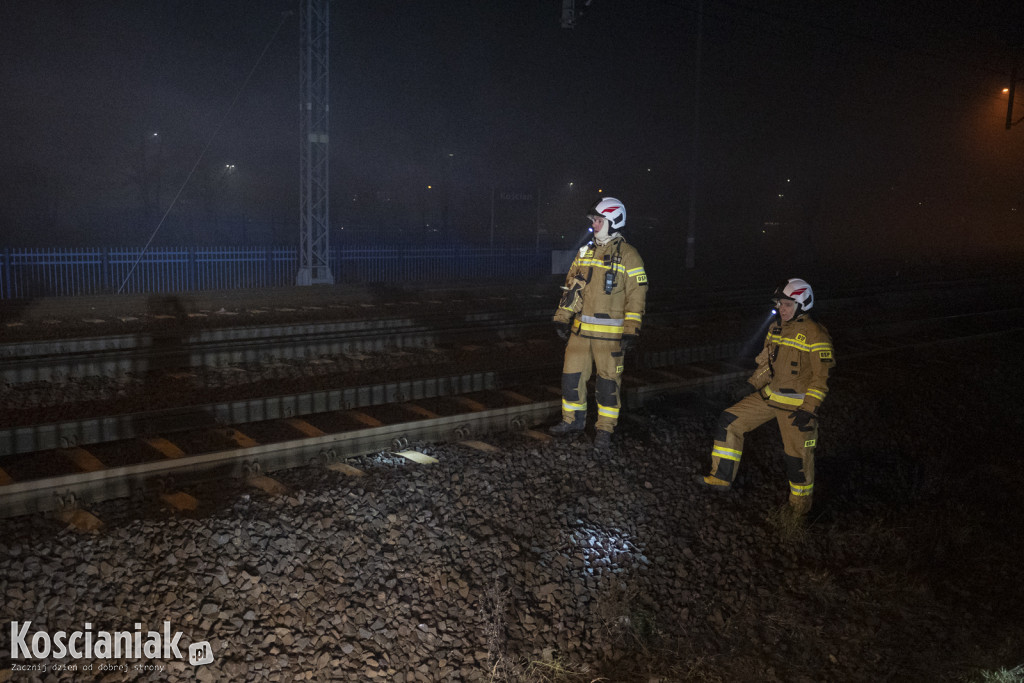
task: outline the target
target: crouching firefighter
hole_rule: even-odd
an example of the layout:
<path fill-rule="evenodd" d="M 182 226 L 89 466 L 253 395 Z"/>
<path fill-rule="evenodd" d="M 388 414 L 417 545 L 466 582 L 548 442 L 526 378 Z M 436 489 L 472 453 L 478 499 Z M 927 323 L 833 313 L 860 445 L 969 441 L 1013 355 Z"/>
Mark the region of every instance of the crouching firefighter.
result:
<path fill-rule="evenodd" d="M 619 200 L 607 196 L 593 205 L 588 213 L 594 238 L 579 250 L 568 271 L 561 300 L 553 318 L 556 331 L 566 343 L 562 379 L 562 422 L 550 429 L 551 434 L 562 435 L 584 431 L 587 417 L 587 384 L 594 366 L 597 373 L 595 384 L 597 415 L 594 447 L 606 451 L 618 421 L 621 402 L 620 394 L 625 352 L 637 343 L 645 307 L 647 280 L 642 259 L 636 249 L 627 242 L 620 232 L 626 221 L 626 210 Z"/>
<path fill-rule="evenodd" d="M 790 483 L 789 504 L 795 515 L 805 515 L 811 508 L 814 483 L 814 452 L 818 438 L 818 409 L 828 393 L 827 382 L 835 366 L 832 341 L 826 328 L 811 318 L 809 312 L 814 303 L 811 285 L 800 279 L 790 279 L 773 294 L 775 316 L 761 352 L 756 358 L 757 369 L 735 396 L 739 401 L 723 412 L 720 418 L 712 452 L 711 474 L 697 478 L 700 483 L 712 489 L 727 490 L 735 479 L 743 451 L 744 434 L 772 419 L 778 424 L 784 446 L 787 475 Z"/>

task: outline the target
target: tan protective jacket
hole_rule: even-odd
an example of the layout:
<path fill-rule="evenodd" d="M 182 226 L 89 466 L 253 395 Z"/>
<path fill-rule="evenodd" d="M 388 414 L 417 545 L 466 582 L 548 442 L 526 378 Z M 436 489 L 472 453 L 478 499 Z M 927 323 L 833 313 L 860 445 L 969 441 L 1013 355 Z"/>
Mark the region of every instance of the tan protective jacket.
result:
<path fill-rule="evenodd" d="M 748 380 L 765 398 L 770 405 L 789 410 L 802 409 L 815 414 L 828 392 L 827 382 L 835 366 L 832 340 L 826 328 L 806 315 L 800 315 L 787 322 L 774 323 L 766 337 L 763 349 L 756 358 L 758 368 Z"/>
<path fill-rule="evenodd" d="M 585 337 L 600 339 L 619 339 L 624 334 L 639 334 L 645 307 L 647 280 L 643 262 L 637 250 L 616 232 L 604 246 L 591 242 L 579 250 L 568 271 L 562 299 L 553 319 L 557 322 L 571 323 L 573 331 Z M 609 273 L 613 278 L 610 293 L 605 293 Z"/>

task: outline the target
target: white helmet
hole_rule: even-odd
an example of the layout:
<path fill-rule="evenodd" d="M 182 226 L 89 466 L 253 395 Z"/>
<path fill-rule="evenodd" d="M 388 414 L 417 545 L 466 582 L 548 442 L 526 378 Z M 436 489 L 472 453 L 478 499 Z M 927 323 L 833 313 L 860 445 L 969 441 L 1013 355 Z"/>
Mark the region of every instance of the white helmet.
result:
<path fill-rule="evenodd" d="M 775 291 L 772 298 L 776 303 L 781 299 L 786 299 L 794 301 L 797 304 L 796 315 L 809 310 L 813 307 L 814 300 L 812 288 L 806 281 L 796 278 L 791 278 L 784 285 L 780 285 Z"/>
<path fill-rule="evenodd" d="M 611 197 L 606 197 L 595 203 L 589 210 L 587 216 L 599 216 L 607 219 L 609 224 L 609 230 L 614 231 L 622 229 L 625 225 L 626 221 L 626 213 L 623 203 L 616 199 Z"/>

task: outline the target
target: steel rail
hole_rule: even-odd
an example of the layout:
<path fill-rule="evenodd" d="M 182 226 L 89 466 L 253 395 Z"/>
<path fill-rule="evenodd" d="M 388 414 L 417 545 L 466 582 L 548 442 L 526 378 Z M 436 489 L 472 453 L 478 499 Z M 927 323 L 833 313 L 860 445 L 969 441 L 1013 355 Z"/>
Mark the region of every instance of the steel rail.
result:
<path fill-rule="evenodd" d="M 528 300 L 525 307 L 508 310 L 472 310 L 454 314 L 448 309 L 436 310 L 445 302 L 429 301 L 414 305 L 408 302 L 401 305 L 419 309 L 412 315 L 353 320 L 208 328 L 194 331 L 186 324 L 157 326 L 135 334 L 0 343 L 0 380 L 13 384 L 140 372 L 175 364 L 195 367 L 258 362 L 270 359 L 300 359 L 323 355 L 373 352 L 388 348 L 418 348 L 452 336 L 486 334 L 510 335 L 527 326 L 546 324 L 551 314 L 550 306 L 536 307 Z M 649 324 L 668 323 L 695 315 L 705 315 L 710 308 L 721 314 L 761 309 L 765 301 L 763 294 L 750 290 L 719 291 L 699 298 L 662 293 L 647 320 Z M 972 303 L 978 299 L 971 294 L 992 284 L 983 280 L 971 280 L 941 289 L 938 283 L 917 283 L 915 287 L 885 293 L 888 307 L 900 301 L 917 305 L 940 298 L 946 305 L 952 296 Z M 859 287 L 836 293 L 828 301 L 833 310 L 862 309 L 880 295 L 869 288 Z"/>
<path fill-rule="evenodd" d="M 430 318 L 397 318 L 330 323 L 211 330 L 177 336 L 158 330 L 148 334 L 34 342 L 19 342 L 0 345 L 0 380 L 16 383 L 97 376 L 113 376 L 119 373 L 141 372 L 174 364 L 194 367 L 263 361 L 269 358 L 291 359 L 343 354 L 375 352 L 390 348 L 421 348 L 445 339 L 493 334 L 501 335 L 545 322 L 540 312 L 523 313 L 526 319 L 509 321 L 507 311 L 459 316 L 438 313 Z"/>
<path fill-rule="evenodd" d="M 133 465 L 9 484 L 0 488 L 0 518 L 49 511 L 86 501 L 93 502 L 131 496 L 173 476 L 175 483 L 211 477 L 237 477 L 313 464 L 323 465 L 359 455 L 395 450 L 416 441 L 444 441 L 465 439 L 473 434 L 498 430 L 525 429 L 525 425 L 549 420 L 560 408 L 560 401 L 551 401 L 363 429 L 354 431 L 210 453 L 178 459 L 167 459 Z"/>
<path fill-rule="evenodd" d="M 89 417 L 36 425 L 18 426 L 0 429 L 0 457 L 59 448 L 67 448 L 132 438 L 148 433 L 179 431 L 197 424 L 216 425 L 296 417 L 337 410 L 348 410 L 496 388 L 514 383 L 533 383 L 540 377 L 557 373 L 557 368 L 550 363 L 520 369 L 519 373 L 482 371 L 450 376 L 420 378 L 329 390 L 323 390 L 185 406 L 130 414 Z M 845 333 L 844 346 L 854 346 L 880 336 L 917 335 L 959 327 L 978 330 L 981 325 L 993 326 L 1022 317 L 1023 308 L 925 319 L 882 323 Z M 691 347 L 675 347 L 641 352 L 635 370 L 648 370 L 713 361 L 740 361 L 742 342 L 731 342 Z"/>
<path fill-rule="evenodd" d="M 177 486 L 214 477 L 242 477 L 302 466 L 329 466 L 349 458 L 376 453 L 401 451 L 419 442 L 460 441 L 496 431 L 524 431 L 537 424 L 552 421 L 561 413 L 561 401 L 555 399 L 485 410 L 469 408 L 464 413 L 352 430 L 331 434 L 231 449 L 173 459 L 162 459 L 144 463 L 10 483 L 0 487 L 0 518 L 44 512 L 138 494 L 173 481 Z M 665 370 L 647 371 L 645 380 L 634 379 L 623 391 L 624 402 L 634 410 L 659 395 L 683 392 L 716 393 L 749 375 L 749 369 L 725 363 L 709 367 L 706 362 Z M 853 349 L 845 357 L 852 360 L 939 344 L 981 340 L 1022 331 L 1019 325 L 1000 329 L 966 333 L 928 340 L 905 340 L 879 347 Z"/>
<path fill-rule="evenodd" d="M 372 385 L 188 406 L 129 414 L 106 416 L 0 430 L 0 456 L 6 456 L 130 439 L 154 433 L 167 434 L 203 426 L 212 427 L 258 421 L 284 419 L 334 411 L 364 408 L 408 401 L 450 396 L 495 388 L 494 372 L 478 372 L 460 375 L 391 382 Z"/>
<path fill-rule="evenodd" d="M 561 408 L 559 400 L 545 400 L 494 409 L 473 408 L 459 414 L 345 431 L 340 433 L 258 445 L 120 467 L 104 468 L 91 472 L 12 482 L 0 487 L 0 516 L 55 509 L 72 497 L 92 501 L 122 496 L 158 476 L 218 476 L 262 468 L 266 471 L 310 463 L 310 458 L 324 462 L 385 450 L 390 439 L 404 442 L 463 439 L 468 435 L 500 429 L 521 428 L 555 418 Z M 843 357 L 855 359 L 937 344 L 962 342 L 1021 332 L 1019 308 L 929 319 L 886 323 L 875 330 L 849 334 L 849 345 Z M 740 344 L 706 346 L 701 352 L 648 354 L 638 370 L 625 378 L 623 397 L 629 407 L 636 407 L 658 395 L 683 391 L 717 391 L 746 376 L 750 369 L 723 360 L 736 355 Z M 251 421 L 287 418 L 290 413 L 297 415 L 348 409 L 362 405 L 382 405 L 399 399 L 416 400 L 436 395 L 426 379 L 421 387 L 362 388 L 364 395 L 324 392 L 319 397 L 295 395 L 290 403 L 278 397 L 215 406 L 213 422 L 240 425 Z M 102 429 L 101 420 L 123 420 L 136 436 L 142 428 L 148 431 L 155 426 L 138 415 L 98 419 L 96 430 Z M 505 381 L 493 377 L 454 387 L 473 391 L 500 390 Z M 80 444 L 81 427 L 70 440 L 60 442 L 59 428 L 52 436 L 64 447 Z"/>

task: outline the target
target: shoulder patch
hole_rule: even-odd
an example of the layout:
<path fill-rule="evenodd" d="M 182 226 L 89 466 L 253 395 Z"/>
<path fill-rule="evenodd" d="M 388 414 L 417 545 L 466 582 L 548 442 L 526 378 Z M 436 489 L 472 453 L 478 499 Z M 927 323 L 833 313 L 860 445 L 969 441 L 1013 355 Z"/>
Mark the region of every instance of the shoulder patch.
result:
<path fill-rule="evenodd" d="M 824 360 L 832 360 L 832 351 L 828 350 L 819 352 L 819 357 Z"/>
<path fill-rule="evenodd" d="M 638 284 L 646 284 L 647 282 L 647 278 L 646 274 L 641 274 L 637 275 L 636 280 Z"/>
<path fill-rule="evenodd" d="M 798 342 L 802 342 L 800 343 L 806 342 L 806 337 L 805 335 L 801 333 L 802 334 L 797 334 L 795 338 Z"/>

